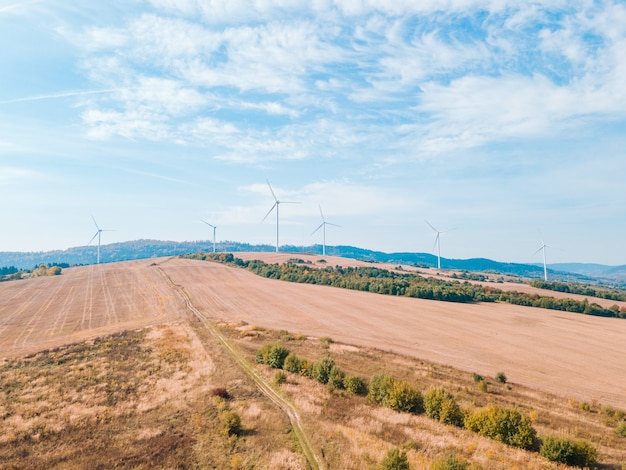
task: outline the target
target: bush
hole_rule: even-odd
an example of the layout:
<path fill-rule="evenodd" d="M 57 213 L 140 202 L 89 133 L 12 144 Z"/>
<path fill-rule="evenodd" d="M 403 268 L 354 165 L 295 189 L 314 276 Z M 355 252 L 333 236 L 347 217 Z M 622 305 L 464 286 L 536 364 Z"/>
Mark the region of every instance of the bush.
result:
<path fill-rule="evenodd" d="M 219 418 L 221 426 L 221 431 L 224 435 L 228 436 L 239 435 L 242 429 L 241 424 L 241 420 L 238 414 L 234 412 L 230 411 L 225 411 L 221 413 Z"/>
<path fill-rule="evenodd" d="M 470 468 L 468 463 L 463 461 L 459 461 L 455 456 L 449 454 L 449 456 L 437 459 L 432 462 L 429 468 L 431 470 L 467 470 Z"/>
<path fill-rule="evenodd" d="M 474 382 L 478 383 L 479 382 L 484 381 L 484 377 L 482 375 L 475 373 L 473 375 Z"/>
<path fill-rule="evenodd" d="M 295 354 L 291 353 L 285 358 L 283 365 L 283 369 L 289 372 L 295 373 L 299 374 L 302 373 L 302 369 L 303 361 L 298 358 Z"/>
<path fill-rule="evenodd" d="M 443 423 L 448 424 L 452 424 L 456 426 L 463 426 L 463 415 L 459 406 L 453 396 L 449 393 L 441 388 L 431 388 L 424 396 L 424 408 L 426 415 Z"/>
<path fill-rule="evenodd" d="M 220 387 L 211 389 L 210 394 L 212 396 L 221 398 L 225 400 L 230 398 L 230 395 L 226 389 L 227 388 Z"/>
<path fill-rule="evenodd" d="M 507 382 L 507 378 L 505 374 L 502 372 L 498 372 L 496 376 L 496 381 L 500 383 L 504 384 Z"/>
<path fill-rule="evenodd" d="M 344 388 L 350 392 L 359 395 L 365 395 L 369 392 L 365 380 L 358 376 L 347 376 L 344 380 Z"/>
<path fill-rule="evenodd" d="M 336 366 L 333 366 L 329 374 L 328 381 L 328 385 L 331 390 L 338 389 L 343 389 L 344 385 L 345 373 L 340 369 Z"/>
<path fill-rule="evenodd" d="M 597 456 L 597 452 L 595 448 L 585 441 L 574 441 L 564 438 L 553 436 L 547 436 L 543 441 L 540 448 L 540 454 L 547 459 L 551 461 L 561 463 L 572 466 L 583 467 L 590 467 L 595 465 Z"/>
<path fill-rule="evenodd" d="M 615 432 L 621 437 L 625 437 L 626 439 L 626 421 L 622 421 L 622 422 L 617 425 Z"/>
<path fill-rule="evenodd" d="M 327 384 L 329 380 L 332 369 L 336 366 L 333 359 L 329 357 L 325 357 L 318 362 L 313 365 L 311 370 L 312 378 L 322 384 Z"/>
<path fill-rule="evenodd" d="M 477 411 L 469 415 L 465 419 L 465 427 L 477 433 L 512 446 L 524 449 L 530 449 L 533 445 L 536 438 L 536 432 L 532 425 L 530 418 L 522 415 L 520 412 L 514 409 L 507 409 L 492 405 L 485 409 Z"/>
<path fill-rule="evenodd" d="M 256 362 L 261 364 L 265 364 L 273 368 L 282 369 L 286 358 L 289 354 L 288 350 L 282 346 L 275 344 L 267 344 L 257 351 L 256 356 Z"/>
<path fill-rule="evenodd" d="M 407 456 L 405 452 L 401 451 L 397 448 L 393 448 L 387 453 L 380 466 L 380 470 L 409 470 L 410 468 Z"/>
<path fill-rule="evenodd" d="M 393 383 L 386 398 L 382 404 L 396 411 L 418 414 L 424 412 L 423 402 L 423 398 L 420 392 L 406 382 L 396 380 Z"/>
<path fill-rule="evenodd" d="M 407 382 L 397 380 L 386 374 L 382 374 L 373 377 L 370 384 L 369 398 L 380 405 L 388 407 L 396 411 L 413 413 L 417 414 L 424 412 L 423 403 L 423 398 L 420 392 L 415 389 Z"/>
<path fill-rule="evenodd" d="M 372 377 L 370 384 L 368 397 L 373 401 L 378 404 L 383 405 L 385 400 L 394 381 L 392 377 L 386 374 L 381 374 Z"/>

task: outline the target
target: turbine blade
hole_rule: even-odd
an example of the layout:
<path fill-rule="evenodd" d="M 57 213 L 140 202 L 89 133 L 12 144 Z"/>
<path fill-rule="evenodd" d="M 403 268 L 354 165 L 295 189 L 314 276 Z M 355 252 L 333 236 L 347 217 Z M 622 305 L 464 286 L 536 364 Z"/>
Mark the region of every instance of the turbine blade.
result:
<path fill-rule="evenodd" d="M 94 223 L 98 230 L 100 230 L 100 228 L 97 223 L 93 215 L 91 216 Z"/>
<path fill-rule="evenodd" d="M 207 222 L 202 219 L 200 219 L 202 222 L 209 226 L 213 228 L 215 228 L 217 227 Z"/>
<path fill-rule="evenodd" d="M 279 203 L 277 200 L 274 204 L 264 217 L 261 222 L 262 224 L 264 221 Z"/>
<path fill-rule="evenodd" d="M 329 225 L 341 228 L 341 226 L 333 223 L 327 222 L 323 222 L 327 225 Z"/>
<path fill-rule="evenodd" d="M 325 222 L 325 219 L 322 211 L 321 204 L 317 206 L 319 206 L 319 208 L 320 214 L 323 222 Z"/>
<path fill-rule="evenodd" d="M 430 226 L 433 231 L 437 232 L 438 235 L 439 233 L 439 231 L 432 225 L 426 220 L 424 221 Z"/>
<path fill-rule="evenodd" d="M 274 198 L 277 203 L 278 201 L 278 199 L 275 194 L 269 181 L 269 180 L 266 179 L 266 181 L 268 185 L 272 195 Z"/>
<path fill-rule="evenodd" d="M 325 225 L 325 222 L 322 222 L 312 233 L 311 235 L 315 234 L 317 231 Z"/>
<path fill-rule="evenodd" d="M 88 243 L 89 246 L 93 240 L 99 235 L 100 231 L 97 231 L 94 235 L 90 240 Z"/>

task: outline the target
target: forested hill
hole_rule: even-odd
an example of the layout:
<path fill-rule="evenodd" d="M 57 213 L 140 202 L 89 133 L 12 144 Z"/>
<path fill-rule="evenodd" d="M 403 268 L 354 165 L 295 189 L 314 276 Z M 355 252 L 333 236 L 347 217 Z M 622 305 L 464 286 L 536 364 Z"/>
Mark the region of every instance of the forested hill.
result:
<path fill-rule="evenodd" d="M 149 240 L 137 240 L 100 246 L 102 263 L 166 256 L 172 256 L 203 251 L 212 251 L 213 246 L 211 241 L 192 241 L 184 242 Z M 0 266 L 14 266 L 21 269 L 32 269 L 42 263 L 49 265 L 63 263 L 70 265 L 87 265 L 96 263 L 96 246 L 91 245 L 45 252 L 0 252 Z M 349 246 L 327 246 L 327 255 L 359 259 L 375 262 L 383 262 L 431 267 L 436 267 L 437 257 L 427 253 L 387 253 Z M 524 277 L 539 278 L 543 276 L 543 266 L 500 262 L 482 258 L 462 260 L 441 258 L 442 268 L 478 272 L 487 271 Z M 603 275 L 564 269 L 565 264 L 560 270 L 549 269 L 549 275 L 551 279 L 566 281 L 595 281 L 599 279 L 605 282 L 620 285 L 626 284 L 626 266 L 616 267 L 594 265 L 595 270 Z M 274 251 L 274 245 L 254 245 L 243 243 L 226 241 L 217 243 L 216 250 L 222 252 L 263 252 Z M 297 253 L 313 253 L 321 255 L 322 249 L 321 244 L 311 246 L 281 246 L 281 251 Z M 566 266 L 582 266 L 574 264 Z"/>

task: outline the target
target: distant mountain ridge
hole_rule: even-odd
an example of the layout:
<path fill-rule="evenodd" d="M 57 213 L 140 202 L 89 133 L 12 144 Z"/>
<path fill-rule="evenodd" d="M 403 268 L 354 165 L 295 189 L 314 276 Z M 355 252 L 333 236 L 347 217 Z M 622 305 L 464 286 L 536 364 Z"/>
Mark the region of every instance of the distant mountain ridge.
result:
<path fill-rule="evenodd" d="M 101 246 L 101 262 L 105 263 L 168 256 L 174 256 L 202 251 L 212 251 L 214 245 L 209 241 L 193 241 L 179 242 L 141 239 L 137 240 L 110 244 Z M 66 263 L 70 265 L 87 265 L 96 263 L 96 246 L 82 246 L 67 249 L 42 252 L 0 252 L 0 267 L 14 266 L 20 269 L 32 269 L 40 264 Z M 626 266 L 610 266 L 595 264 L 571 263 L 549 264 L 549 277 L 554 280 L 585 282 L 598 282 L 620 286 L 626 285 Z M 431 254 L 406 252 L 388 253 L 350 246 L 326 246 L 327 256 L 337 256 L 370 261 L 413 265 L 427 267 L 436 267 L 437 257 Z M 468 259 L 464 260 L 441 258 L 442 268 L 478 272 L 490 272 L 532 278 L 541 278 L 543 274 L 543 265 L 500 262 L 483 258 Z M 271 245 L 253 245 L 245 243 L 227 241 L 216 244 L 217 251 L 228 252 L 270 252 L 276 249 Z M 296 253 L 312 253 L 322 255 L 322 245 L 302 246 L 288 245 L 281 247 L 281 251 Z"/>

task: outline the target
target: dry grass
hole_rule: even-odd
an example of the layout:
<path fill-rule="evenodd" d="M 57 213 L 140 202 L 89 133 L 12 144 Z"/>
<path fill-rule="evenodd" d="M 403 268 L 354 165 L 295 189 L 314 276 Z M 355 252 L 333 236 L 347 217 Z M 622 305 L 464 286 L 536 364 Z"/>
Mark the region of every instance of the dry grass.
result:
<path fill-rule="evenodd" d="M 440 424 L 424 416 L 413 416 L 392 411 L 372 404 L 367 398 L 355 396 L 344 391 L 331 392 L 324 386 L 304 377 L 287 373 L 287 383 L 280 387 L 296 404 L 323 454 L 330 468 L 375 468 L 391 447 L 400 446 L 406 450 L 413 469 L 427 469 L 432 460 L 452 453 L 478 465 L 484 469 L 552 469 L 557 467 L 534 452 L 519 450 L 484 438 L 466 430 Z M 488 392 L 482 392 L 471 374 L 448 367 L 382 351 L 332 342 L 328 347 L 329 339 L 308 338 L 285 340 L 285 332 L 264 330 L 258 338 L 241 340 L 232 325 L 224 325 L 223 330 L 252 361 L 257 348 L 270 342 L 280 343 L 301 358 L 316 361 L 328 354 L 332 356 L 338 366 L 348 374 L 356 374 L 368 379 L 382 372 L 413 383 L 423 392 L 433 386 L 440 386 L 451 392 L 466 411 L 493 404 L 516 408 L 535 419 L 533 424 L 540 436 L 554 434 L 587 440 L 597 447 L 602 468 L 621 470 L 626 460 L 626 440 L 614 433 L 621 411 L 595 403 L 588 412 L 580 408 L 578 402 L 514 384 L 501 384 L 494 377 L 486 377 Z M 275 371 L 264 366 L 259 367 L 270 381 Z"/>
<path fill-rule="evenodd" d="M 289 423 L 229 361 L 228 357 L 194 330 L 195 324 L 175 323 L 144 330 L 129 331 L 93 341 L 42 352 L 23 358 L 7 360 L 0 368 L 0 380 L 3 386 L 0 396 L 0 414 L 3 432 L 0 438 L 0 459 L 3 468 L 247 468 L 254 463 L 270 469 L 271 463 L 286 456 L 290 464 L 281 468 L 303 468 L 303 458 L 298 455 L 288 434 Z M 242 437 L 226 437 L 217 432 L 220 412 L 228 408 L 241 416 L 244 429 Z M 232 398 L 224 402 L 217 402 L 208 391 L 217 385 L 226 386 Z"/>

